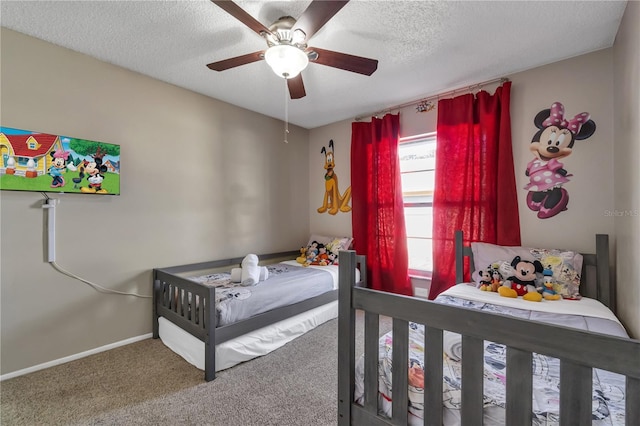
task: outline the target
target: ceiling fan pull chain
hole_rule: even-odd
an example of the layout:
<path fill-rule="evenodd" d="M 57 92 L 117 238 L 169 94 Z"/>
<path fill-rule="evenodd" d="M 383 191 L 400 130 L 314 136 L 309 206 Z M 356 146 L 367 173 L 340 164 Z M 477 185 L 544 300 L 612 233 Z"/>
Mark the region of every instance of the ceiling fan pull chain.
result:
<path fill-rule="evenodd" d="M 284 78 L 284 91 L 285 99 L 284 97 L 285 107 L 285 117 L 284 138 L 284 142 L 288 144 L 288 136 L 289 132 L 288 125 L 288 87 L 287 80 L 288 79 Z"/>

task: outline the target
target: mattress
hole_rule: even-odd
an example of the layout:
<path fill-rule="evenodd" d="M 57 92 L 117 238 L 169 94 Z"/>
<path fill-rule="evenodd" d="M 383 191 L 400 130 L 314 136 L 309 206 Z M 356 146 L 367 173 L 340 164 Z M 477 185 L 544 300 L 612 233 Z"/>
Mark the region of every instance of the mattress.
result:
<path fill-rule="evenodd" d="M 539 303 L 501 297 L 497 293 L 483 292 L 471 285 L 459 284 L 444 292 L 436 298 L 436 302 L 537 321 L 566 325 L 570 327 L 622 337 L 628 337 L 627 333 L 612 312 L 601 303 L 592 299 L 547 301 Z M 559 360 L 552 357 L 533 353 L 533 425 L 559 425 L 559 383 L 560 371 Z M 484 401 L 485 413 L 484 424 L 504 424 L 504 411 L 506 395 L 506 350 L 505 345 L 484 341 Z M 621 375 L 601 370 L 593 369 L 592 416 L 594 425 L 611 425 L 624 424 L 625 398 L 625 378 Z M 459 424 L 461 401 L 461 338 L 457 333 L 444 332 L 443 337 L 443 399 L 445 424 Z M 424 374 L 424 325 L 409 323 L 409 424 L 423 424 L 423 405 L 424 397 L 421 380 L 417 379 L 412 386 L 412 372 L 417 378 Z M 391 416 L 392 382 L 392 333 L 387 333 L 379 339 L 379 405 L 383 414 Z M 364 361 L 361 357 L 356 366 L 356 379 L 355 398 L 358 403 L 364 403 L 364 390 L 363 379 Z"/>
<path fill-rule="evenodd" d="M 267 280 L 259 282 L 252 286 L 243 286 L 239 283 L 232 283 L 230 273 L 224 272 L 193 277 L 189 278 L 204 285 L 216 287 L 216 306 L 217 326 L 222 326 L 234 323 L 268 311 L 293 304 L 322 294 L 337 288 L 337 276 L 327 272 L 333 268 L 337 270 L 336 266 L 331 265 L 317 268 L 303 267 L 296 262 L 288 261 L 267 266 L 270 275 Z"/>

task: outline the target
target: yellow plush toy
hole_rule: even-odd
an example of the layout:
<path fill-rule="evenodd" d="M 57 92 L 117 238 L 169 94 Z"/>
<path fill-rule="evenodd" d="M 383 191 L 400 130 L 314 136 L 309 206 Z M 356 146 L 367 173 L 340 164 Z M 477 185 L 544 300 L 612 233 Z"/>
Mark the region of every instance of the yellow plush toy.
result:
<path fill-rule="evenodd" d="M 300 250 L 301 255 L 300 256 L 296 258 L 296 261 L 301 264 L 305 264 L 307 259 L 306 258 L 306 254 L 307 248 L 305 247 L 301 247 Z"/>
<path fill-rule="evenodd" d="M 492 263 L 487 269 L 482 272 L 480 290 L 484 291 L 488 291 L 497 292 L 503 281 L 503 278 L 499 270 L 499 263 Z"/>
<path fill-rule="evenodd" d="M 543 270 L 543 277 L 544 279 L 543 284 L 542 295 L 544 299 L 549 300 L 558 300 L 562 297 L 557 293 L 553 287 L 553 272 L 551 268 L 552 267 L 548 267 Z"/>

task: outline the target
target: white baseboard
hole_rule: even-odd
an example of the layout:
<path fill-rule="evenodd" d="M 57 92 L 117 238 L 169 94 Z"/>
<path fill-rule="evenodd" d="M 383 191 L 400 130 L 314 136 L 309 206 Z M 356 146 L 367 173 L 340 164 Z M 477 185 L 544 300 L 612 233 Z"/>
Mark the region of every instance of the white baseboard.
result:
<path fill-rule="evenodd" d="M 152 337 L 152 333 L 138 336 L 127 339 L 79 353 L 30 367 L 13 372 L 2 375 L 0 375 L 0 381 L 1 381 L 28 374 L 34 372 L 62 364 L 79 359 L 102 352 L 150 338 Z"/>

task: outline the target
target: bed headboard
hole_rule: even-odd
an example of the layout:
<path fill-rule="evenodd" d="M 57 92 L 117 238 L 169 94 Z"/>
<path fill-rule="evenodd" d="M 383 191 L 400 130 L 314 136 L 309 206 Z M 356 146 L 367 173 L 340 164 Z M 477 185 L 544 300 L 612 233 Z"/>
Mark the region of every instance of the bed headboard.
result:
<path fill-rule="evenodd" d="M 616 313 L 615 298 L 615 284 L 611 279 L 610 273 L 609 252 L 609 239 L 607 234 L 596 234 L 596 253 L 582 253 L 583 257 L 583 263 L 581 277 L 580 292 L 582 296 L 599 300 L 608 307 L 612 312 Z M 457 229 L 455 236 L 456 283 L 460 283 L 464 282 L 464 258 L 469 257 L 470 272 L 473 272 L 473 255 L 470 246 L 463 244 L 463 231 Z"/>

